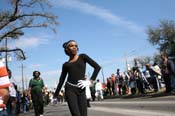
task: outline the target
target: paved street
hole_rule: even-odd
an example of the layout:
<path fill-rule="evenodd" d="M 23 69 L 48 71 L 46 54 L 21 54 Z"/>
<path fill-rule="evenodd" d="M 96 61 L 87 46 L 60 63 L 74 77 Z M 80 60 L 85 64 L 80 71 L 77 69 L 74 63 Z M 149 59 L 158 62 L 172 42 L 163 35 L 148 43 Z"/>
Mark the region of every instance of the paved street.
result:
<path fill-rule="evenodd" d="M 100 101 L 91 102 L 92 107 L 90 108 L 88 108 L 88 116 L 175 116 L 175 96 L 154 97 L 147 96 L 143 97 L 135 98 L 123 98 L 107 99 Z M 50 105 L 46 106 L 45 109 L 45 116 L 71 116 L 67 105 L 65 102 L 64 104 Z M 34 114 L 33 110 L 30 110 L 28 113 L 24 114 L 20 114 L 20 116 L 34 116 Z"/>

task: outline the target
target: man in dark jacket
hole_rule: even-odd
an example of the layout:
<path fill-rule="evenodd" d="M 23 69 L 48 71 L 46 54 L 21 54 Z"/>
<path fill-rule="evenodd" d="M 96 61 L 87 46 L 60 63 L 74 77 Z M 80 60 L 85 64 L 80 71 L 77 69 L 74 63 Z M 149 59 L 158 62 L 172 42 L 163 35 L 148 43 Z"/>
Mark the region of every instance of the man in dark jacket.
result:
<path fill-rule="evenodd" d="M 173 61 L 169 59 L 167 54 L 164 52 L 161 54 L 161 57 L 163 61 L 163 65 L 165 66 L 165 70 L 168 75 L 169 75 L 171 88 L 171 92 L 169 93 L 174 94 L 175 94 L 175 65 Z"/>

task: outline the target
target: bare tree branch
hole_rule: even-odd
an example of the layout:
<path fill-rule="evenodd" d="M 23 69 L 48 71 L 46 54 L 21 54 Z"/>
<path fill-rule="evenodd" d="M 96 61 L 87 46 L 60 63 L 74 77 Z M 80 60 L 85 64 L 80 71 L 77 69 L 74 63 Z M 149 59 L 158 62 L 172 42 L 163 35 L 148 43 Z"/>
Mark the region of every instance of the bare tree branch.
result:
<path fill-rule="evenodd" d="M 57 26 L 58 25 L 57 16 L 51 12 L 50 13 L 48 9 L 50 9 L 51 5 L 49 1 L 50 0 L 8 0 L 7 2 L 9 6 L 4 9 L 1 11 L 0 12 L 0 42 L 4 39 L 16 39 L 25 34 L 23 30 L 27 28 L 27 29 L 32 28 L 47 28 L 51 29 L 55 34 L 56 32 L 55 26 Z M 14 49 L 8 50 L 6 45 L 6 48 L 2 47 L 0 47 L 0 52 L 16 52 L 17 56 L 19 59 L 23 57 L 24 55 L 22 50 L 18 48 L 16 49 Z M 9 3 L 8 1 L 10 1 L 10 5 Z M 22 54 L 22 55 L 19 54 L 23 53 Z M 39 19 L 39 23 L 38 21 Z"/>
<path fill-rule="evenodd" d="M 22 32 L 22 29 L 27 28 L 49 27 L 55 34 L 56 30 L 55 31 L 54 26 L 58 25 L 57 18 L 54 14 L 46 12 L 38 12 L 34 10 L 32 11 L 34 12 L 25 12 L 22 9 L 27 6 L 31 11 L 31 7 L 32 8 L 38 4 L 42 9 L 45 6 L 49 7 L 49 1 L 47 0 L 30 0 L 27 2 L 22 1 L 24 0 L 10 0 L 13 7 L 12 6 L 12 11 L 6 11 L 0 12 L 0 41 L 7 37 L 14 37 L 16 38 L 24 34 L 19 33 L 17 32 Z M 35 23 L 35 19 L 36 20 L 39 19 L 42 21 L 39 24 Z M 16 26 L 14 29 L 13 26 L 16 25 Z M 20 11 L 20 10 L 24 12 L 18 12 Z M 25 21 L 25 23 L 21 23 Z M 16 36 L 13 35 L 17 34 L 16 35 Z M 26 11 L 26 9 L 24 10 Z M 14 36 L 11 36 L 12 35 Z"/>
<path fill-rule="evenodd" d="M 18 56 L 22 58 L 21 59 L 25 60 L 26 58 L 22 49 L 18 48 L 14 49 L 9 49 L 11 50 L 6 49 L 2 49 L 1 48 L 0 53 L 3 52 L 14 52 L 19 51 L 20 52 L 20 56 Z M 18 52 L 17 54 L 19 54 Z"/>

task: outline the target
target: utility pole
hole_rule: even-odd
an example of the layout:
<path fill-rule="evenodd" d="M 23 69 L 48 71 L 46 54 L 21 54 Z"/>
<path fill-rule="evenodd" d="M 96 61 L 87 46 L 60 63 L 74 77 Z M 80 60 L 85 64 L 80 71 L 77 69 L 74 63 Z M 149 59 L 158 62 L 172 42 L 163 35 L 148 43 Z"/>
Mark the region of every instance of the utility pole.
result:
<path fill-rule="evenodd" d="M 104 75 L 103 68 L 102 66 L 101 69 L 102 73 L 103 83 L 105 83 Z"/>
<path fill-rule="evenodd" d="M 8 61 L 7 56 L 8 58 L 7 49 L 7 38 L 5 38 L 5 50 L 6 50 L 5 54 L 5 58 L 6 68 L 8 68 Z"/>
<path fill-rule="evenodd" d="M 127 61 L 128 57 L 127 59 L 128 56 L 126 56 L 130 53 L 132 53 L 136 51 L 135 49 L 132 50 L 128 52 L 125 52 L 125 56 L 126 68 L 127 72 L 129 67 L 128 60 Z"/>
<path fill-rule="evenodd" d="M 27 90 L 28 87 L 28 78 L 25 78 L 25 84 Z"/>
<path fill-rule="evenodd" d="M 23 73 L 24 67 L 23 62 L 21 67 L 22 71 L 22 94 L 24 91 L 24 77 Z"/>
<path fill-rule="evenodd" d="M 126 67 L 127 72 L 128 70 L 128 66 L 127 57 L 127 53 L 125 53 L 125 57 Z"/>

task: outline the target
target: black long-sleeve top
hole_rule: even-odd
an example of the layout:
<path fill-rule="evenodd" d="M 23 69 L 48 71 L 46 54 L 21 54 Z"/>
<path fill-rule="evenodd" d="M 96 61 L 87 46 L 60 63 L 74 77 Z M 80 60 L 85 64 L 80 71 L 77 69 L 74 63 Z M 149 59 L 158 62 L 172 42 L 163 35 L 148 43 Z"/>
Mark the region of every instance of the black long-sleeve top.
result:
<path fill-rule="evenodd" d="M 100 70 L 100 66 L 93 60 L 87 55 L 85 54 L 80 54 L 77 60 L 73 62 L 65 62 L 62 67 L 62 71 L 59 81 L 59 83 L 55 92 L 55 94 L 58 94 L 59 90 L 60 91 L 63 84 L 66 78 L 66 77 L 68 73 L 68 76 L 67 81 L 73 84 L 77 84 L 78 80 L 84 80 L 86 68 L 86 63 L 87 63 L 94 68 L 93 74 L 92 75 L 90 79 L 93 80 L 95 80 Z"/>
<path fill-rule="evenodd" d="M 169 59 L 168 59 L 167 63 L 167 67 L 170 73 L 171 74 L 175 74 L 175 65 L 173 61 Z"/>

